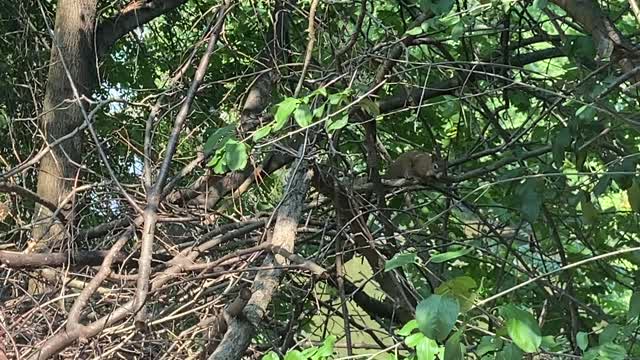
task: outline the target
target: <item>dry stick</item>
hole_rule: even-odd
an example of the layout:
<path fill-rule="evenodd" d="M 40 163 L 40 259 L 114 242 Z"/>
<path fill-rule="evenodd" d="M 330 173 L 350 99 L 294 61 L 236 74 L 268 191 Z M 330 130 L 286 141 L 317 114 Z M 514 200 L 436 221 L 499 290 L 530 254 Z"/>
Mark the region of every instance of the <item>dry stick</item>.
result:
<path fill-rule="evenodd" d="M 636 18 L 636 20 L 638 23 L 639 26 L 640 24 L 640 8 L 637 1 L 635 0 L 629 0 L 629 3 L 632 10 Z"/>
<path fill-rule="evenodd" d="M 319 0 L 313 0 L 310 8 L 308 20 L 308 41 L 302 71 L 300 75 L 299 81 L 294 92 L 293 97 L 298 97 L 302 88 L 303 84 L 308 68 L 310 62 L 315 41 L 315 16 Z"/>
<path fill-rule="evenodd" d="M 258 272 L 252 287 L 253 294 L 243 313 L 247 319 L 237 319 L 230 324 L 224 338 L 214 352 L 208 359 L 215 360 L 238 358 L 248 346 L 254 333 L 267 311 L 268 306 L 277 287 L 283 270 L 279 269 Z M 304 160 L 306 141 L 300 147 L 298 153 L 299 159 L 298 163 L 291 167 L 284 195 L 277 213 L 277 217 L 271 242 L 271 246 L 276 246 L 290 253 L 294 247 L 298 221 L 301 215 L 312 172 L 308 170 Z M 287 264 L 287 260 L 280 255 L 268 255 L 262 264 L 266 266 L 279 266 Z"/>
<path fill-rule="evenodd" d="M 67 324 L 67 331 L 72 332 L 77 329 L 82 330 L 83 325 L 80 324 L 80 318 L 81 312 L 88 302 L 90 298 L 100 285 L 111 273 L 111 266 L 114 260 L 128 240 L 134 233 L 135 229 L 135 225 L 131 225 L 120 237 L 112 247 L 104 259 L 97 274 L 92 279 L 76 299 L 69 312 Z"/>
<path fill-rule="evenodd" d="M 202 80 L 205 71 L 223 25 L 223 21 L 232 0 L 226 0 L 218 13 L 216 24 L 213 29 L 207 49 L 197 69 L 196 74 L 180 112 L 177 117 L 167 149 L 167 156 L 161 168 L 161 172 L 149 198 L 149 204 L 145 210 L 143 218 L 145 222 L 145 226 L 143 234 L 143 245 L 140 259 L 138 289 L 133 300 L 116 309 L 111 313 L 88 325 L 77 325 L 79 316 L 72 323 L 73 331 L 63 331 L 48 339 L 36 353 L 30 358 L 44 360 L 56 354 L 74 341 L 81 337 L 86 338 L 94 336 L 108 326 L 139 310 L 143 305 L 148 293 L 152 246 L 153 242 L 153 233 L 157 219 L 156 211 L 158 206 L 162 188 L 162 184 L 167 175 L 172 156 L 175 151 L 178 133 L 185 119 L 198 87 Z M 78 313 L 82 306 L 78 306 Z M 75 302 L 72 311 L 76 307 Z"/>
<path fill-rule="evenodd" d="M 160 168 L 159 174 L 153 187 L 147 197 L 148 202 L 143 214 L 144 222 L 141 243 L 141 252 L 139 260 L 139 265 L 135 307 L 140 309 L 136 317 L 137 324 L 144 324 L 146 320 L 146 313 L 144 305 L 149 291 L 149 279 L 151 272 L 151 264 L 155 231 L 155 227 L 157 220 L 157 211 L 162 195 L 163 186 L 168 174 L 171 163 L 176 150 L 180 133 L 189 113 L 196 94 L 203 80 L 222 28 L 227 11 L 231 5 L 231 0 L 226 0 L 218 12 L 215 25 L 212 30 L 207 48 L 201 58 L 190 87 L 174 122 L 174 126 L 169 138 L 164 159 Z"/>
<path fill-rule="evenodd" d="M 151 155 L 152 145 L 152 133 L 154 121 L 158 115 L 163 105 L 164 105 L 165 96 L 163 93 L 156 101 L 147 119 L 145 127 L 144 148 L 144 163 L 143 178 L 145 187 L 150 188 L 152 185 Z M 186 73 L 190 66 L 192 61 L 195 57 L 197 48 L 195 45 L 185 64 L 179 68 L 168 82 L 168 88 L 172 88 L 182 77 Z"/>

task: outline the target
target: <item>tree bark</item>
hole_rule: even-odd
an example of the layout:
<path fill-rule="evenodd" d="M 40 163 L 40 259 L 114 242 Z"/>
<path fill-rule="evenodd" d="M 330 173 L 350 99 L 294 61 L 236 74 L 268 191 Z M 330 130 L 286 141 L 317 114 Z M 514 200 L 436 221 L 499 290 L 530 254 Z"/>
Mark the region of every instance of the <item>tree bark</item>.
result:
<path fill-rule="evenodd" d="M 64 136 L 83 123 L 83 118 L 79 102 L 75 98 L 73 88 L 75 86 L 80 96 L 89 97 L 94 88 L 96 69 L 93 50 L 97 0 L 59 0 L 57 4 L 54 39 L 52 44 L 48 78 L 45 91 L 44 112 L 40 119 L 40 129 L 48 144 Z M 41 160 L 38 173 L 37 194 L 43 199 L 57 205 L 69 195 L 80 170 L 82 137 L 79 133 L 52 149 Z M 62 245 L 65 238 L 65 226 L 52 217 L 53 211 L 37 203 L 34 212 L 31 251 L 40 251 Z M 67 219 L 71 219 L 72 210 L 66 210 Z"/>

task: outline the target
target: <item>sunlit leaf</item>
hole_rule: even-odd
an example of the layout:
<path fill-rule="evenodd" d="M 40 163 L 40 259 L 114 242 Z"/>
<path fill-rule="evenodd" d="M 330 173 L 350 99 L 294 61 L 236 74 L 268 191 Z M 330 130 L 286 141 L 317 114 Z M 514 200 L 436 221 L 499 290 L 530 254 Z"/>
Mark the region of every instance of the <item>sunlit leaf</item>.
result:
<path fill-rule="evenodd" d="M 501 308 L 501 313 L 506 319 L 506 325 L 507 331 L 510 337 L 519 348 L 528 353 L 537 352 L 541 344 L 542 340 L 541 332 L 538 324 L 534 317 L 528 312 L 520 309 L 512 305 L 506 305 Z"/>
<path fill-rule="evenodd" d="M 627 189 L 627 197 L 630 205 L 633 211 L 637 212 L 635 213 L 640 213 L 640 184 L 637 180 L 633 180 L 633 182 L 632 186 Z"/>
<path fill-rule="evenodd" d="M 271 133 L 272 129 L 272 125 L 266 125 L 256 131 L 253 135 L 253 139 L 254 141 L 258 141 L 263 138 L 267 136 Z"/>
<path fill-rule="evenodd" d="M 327 130 L 331 133 L 336 130 L 340 129 L 344 127 L 348 124 L 348 120 L 349 118 L 348 114 L 344 114 L 342 117 L 335 119 L 329 119 L 327 122 Z"/>
<path fill-rule="evenodd" d="M 425 335 L 422 333 L 415 333 L 406 337 L 404 341 L 409 347 L 414 348 L 418 345 L 418 343 L 424 339 Z"/>
<path fill-rule="evenodd" d="M 295 109 L 294 114 L 294 118 L 296 122 L 299 126 L 303 128 L 309 126 L 312 122 L 313 115 L 312 114 L 310 109 L 308 105 L 304 104 L 301 104 Z"/>
<path fill-rule="evenodd" d="M 281 129 L 286 123 L 289 117 L 297 107 L 301 100 L 295 98 L 287 97 L 281 102 L 277 106 L 277 110 L 274 118 L 275 124 L 274 122 L 273 130 L 277 131 Z"/>
<path fill-rule="evenodd" d="M 296 350 L 289 350 L 285 355 L 284 360 L 305 360 L 307 359 L 300 351 Z"/>
<path fill-rule="evenodd" d="M 270 351 L 262 357 L 262 360 L 280 360 L 280 359 L 277 353 L 273 352 L 274 351 Z"/>
<path fill-rule="evenodd" d="M 406 265 L 414 263 L 417 261 L 417 253 L 397 253 L 392 259 L 385 261 L 385 271 L 389 271 L 396 268 Z"/>
<path fill-rule="evenodd" d="M 433 340 L 426 337 L 422 338 L 416 347 L 416 354 L 418 360 L 435 360 L 437 355 L 439 351 L 439 347 L 437 343 Z"/>
<path fill-rule="evenodd" d="M 430 257 L 430 262 L 435 263 L 441 263 L 461 257 L 473 251 L 473 248 L 463 248 L 465 249 L 456 250 L 434 255 Z"/>
<path fill-rule="evenodd" d="M 435 290 L 435 293 L 439 295 L 449 295 L 455 297 L 460 304 L 462 313 L 463 312 L 467 311 L 473 304 L 477 294 L 473 291 L 477 286 L 476 282 L 471 277 L 465 276 L 460 276 L 444 282 Z"/>
<path fill-rule="evenodd" d="M 414 330 L 418 328 L 418 324 L 416 320 L 415 319 L 406 323 L 400 330 L 395 333 L 400 336 L 406 336 L 410 335 L 413 331 Z"/>

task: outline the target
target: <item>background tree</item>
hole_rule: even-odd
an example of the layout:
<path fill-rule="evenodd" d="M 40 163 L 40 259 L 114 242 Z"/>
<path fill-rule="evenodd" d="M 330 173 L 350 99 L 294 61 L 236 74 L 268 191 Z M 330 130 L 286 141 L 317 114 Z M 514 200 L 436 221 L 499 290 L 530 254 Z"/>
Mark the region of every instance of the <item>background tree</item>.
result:
<path fill-rule="evenodd" d="M 635 0 L 524 2 L 430 0 L 383 2 L 289 2 L 138 0 L 132 1 L 59 0 L 6 4 L 0 24 L 0 125 L 7 137 L 0 145 L 0 236 L 3 245 L 2 330 L 8 357 L 47 358 L 56 355 L 157 358 L 207 357 L 213 359 L 252 357 L 328 358 L 356 354 L 434 359 L 631 358 L 638 356 L 637 336 L 640 301 L 637 282 L 640 185 L 637 175 L 640 74 L 639 7 Z M 427 179 L 387 179 L 391 161 L 411 149 L 431 154 L 438 164 L 437 176 Z M 49 286 L 25 290 L 33 278 Z"/>

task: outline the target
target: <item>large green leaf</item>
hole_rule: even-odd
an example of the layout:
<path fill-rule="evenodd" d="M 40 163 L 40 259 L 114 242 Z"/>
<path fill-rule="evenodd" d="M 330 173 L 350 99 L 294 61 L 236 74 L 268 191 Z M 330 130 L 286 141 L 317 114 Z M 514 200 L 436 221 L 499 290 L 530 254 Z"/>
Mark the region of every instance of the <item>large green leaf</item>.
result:
<path fill-rule="evenodd" d="M 433 340 L 429 338 L 425 337 L 416 345 L 416 354 L 418 360 L 435 360 L 436 356 L 439 352 L 439 347 L 437 343 Z"/>
<path fill-rule="evenodd" d="M 447 340 L 445 344 L 444 355 L 444 360 L 462 360 L 464 353 L 464 346 L 461 342 L 462 332 L 463 331 L 459 330 Z"/>
<path fill-rule="evenodd" d="M 307 127 L 312 123 L 313 115 L 308 105 L 303 103 L 298 105 L 294 112 L 294 118 L 297 124 L 302 128 Z"/>
<path fill-rule="evenodd" d="M 274 132 L 280 130 L 286 123 L 289 117 L 294 111 L 298 106 L 301 100 L 291 97 L 287 97 L 281 102 L 277 105 L 277 109 L 274 120 L 275 122 L 273 128 Z"/>
<path fill-rule="evenodd" d="M 445 339 L 452 329 L 459 314 L 460 310 L 460 306 L 455 298 L 447 296 L 443 296 L 434 294 L 419 303 L 416 309 L 416 318 L 419 328 L 423 334 L 432 339 L 440 341 Z"/>
<path fill-rule="evenodd" d="M 228 140 L 234 136 L 235 132 L 235 126 L 229 125 L 224 127 L 216 129 L 215 131 L 211 133 L 204 145 L 203 149 L 205 153 L 212 153 L 221 148 L 224 147 Z"/>
<path fill-rule="evenodd" d="M 519 348 L 528 353 L 537 352 L 541 344 L 542 340 L 541 332 L 537 322 L 531 313 L 520 309 L 512 305 L 507 305 L 501 308 L 501 312 L 506 321 L 507 331 L 510 337 Z"/>
<path fill-rule="evenodd" d="M 225 156 L 226 164 L 229 169 L 233 171 L 242 170 L 246 167 L 248 159 L 248 152 L 249 148 L 246 144 L 235 141 L 229 141 L 225 147 Z"/>

